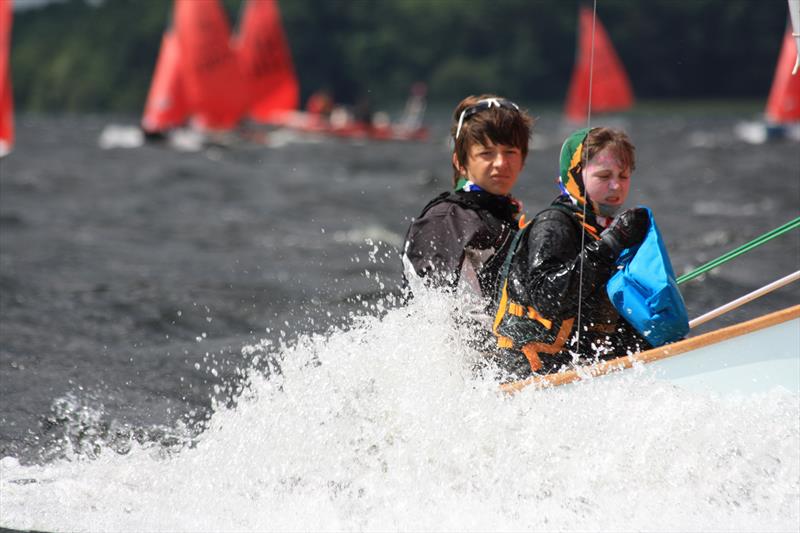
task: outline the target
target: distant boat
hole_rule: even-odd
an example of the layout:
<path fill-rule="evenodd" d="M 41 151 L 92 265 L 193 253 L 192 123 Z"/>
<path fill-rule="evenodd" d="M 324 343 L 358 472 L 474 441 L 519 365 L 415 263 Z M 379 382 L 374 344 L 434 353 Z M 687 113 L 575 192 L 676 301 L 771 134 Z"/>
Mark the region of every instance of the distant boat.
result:
<path fill-rule="evenodd" d="M 610 39 L 599 19 L 594 16 L 590 8 L 581 5 L 579 12 L 578 44 L 575 64 L 568 90 L 564 113 L 567 120 L 574 123 L 586 122 L 589 109 L 590 81 L 591 76 L 591 113 L 623 111 L 633 107 L 634 97 L 630 82 L 624 67 L 613 47 Z M 592 47 L 595 53 L 592 59 Z"/>
<path fill-rule="evenodd" d="M 232 37 L 226 14 L 218 0 L 174 0 L 172 27 L 164 33 L 141 123 L 142 129 L 149 137 L 158 137 L 170 133 L 170 138 L 190 139 L 189 149 L 197 149 L 205 142 L 202 135 L 233 131 L 245 116 L 263 123 L 276 113 L 296 110 L 298 105 L 299 91 L 288 47 L 281 25 L 277 1 L 247 1 L 241 23 L 239 36 Z M 104 141 L 106 146 L 135 146 L 135 142 L 121 143 L 119 131 L 111 131 Z"/>
<path fill-rule="evenodd" d="M 792 74 L 798 53 L 791 30 L 786 30 L 767 103 L 765 113 L 765 118 L 769 124 L 787 124 L 800 122 L 800 72 Z"/>
<path fill-rule="evenodd" d="M 165 137 L 174 149 L 192 151 L 199 150 L 209 142 L 223 142 L 221 134 L 225 135 L 235 129 L 247 111 L 248 99 L 242 68 L 232 42 L 229 22 L 219 0 L 174 0 L 172 26 L 164 34 L 141 122 L 141 129 L 148 138 Z M 128 128 L 112 125 L 102 132 L 99 142 L 103 148 L 134 147 L 141 145 L 142 139 L 137 139 Z"/>
<path fill-rule="evenodd" d="M 142 120 L 142 128 L 147 135 L 159 135 L 185 124 L 189 117 L 189 109 L 181 76 L 180 59 L 180 52 L 176 36 L 173 31 L 169 30 L 164 33 L 156 66 L 151 83 Z"/>
<path fill-rule="evenodd" d="M 415 93 L 413 88 L 406 105 L 406 111 L 398 122 L 391 122 L 387 113 L 375 112 L 371 122 L 361 122 L 354 119 L 350 110 L 337 106 L 329 116 L 305 111 L 292 111 L 277 114 L 268 122 L 272 125 L 312 135 L 362 140 L 401 141 L 423 141 L 428 139 L 429 133 L 427 126 L 421 124 L 426 105 L 424 93 Z M 409 116 L 408 109 L 414 109 L 414 114 Z"/>
<path fill-rule="evenodd" d="M 210 139 L 227 144 L 231 140 L 221 133 L 232 132 L 244 118 L 249 118 L 256 122 L 310 133 L 353 138 L 404 140 L 419 140 L 427 138 L 428 129 L 420 124 L 425 107 L 425 84 L 415 84 L 409 99 L 410 104 L 401 122 L 390 123 L 385 113 L 376 113 L 371 123 L 358 122 L 346 113 L 333 113 L 330 117 L 298 111 L 299 85 L 281 20 L 277 0 L 248 0 L 244 6 L 237 36 L 232 36 L 225 13 L 218 0 L 174 0 L 173 25 L 164 35 L 141 123 L 143 132 L 151 138 L 169 134 L 169 141 L 179 149 L 197 150 Z M 101 133 L 100 145 L 104 147 L 132 147 L 141 143 L 127 132 L 115 127 Z M 244 132 L 244 136 L 253 137 L 253 132 Z"/>
<path fill-rule="evenodd" d="M 10 65 L 11 30 L 12 24 L 12 0 L 0 0 L 0 157 L 7 155 L 13 147 L 14 139 L 13 100 Z"/>
<path fill-rule="evenodd" d="M 741 139 L 752 144 L 761 144 L 772 139 L 791 139 L 800 142 L 800 70 L 797 66 L 800 61 L 800 1 L 789 0 L 790 21 L 791 25 L 785 32 L 765 110 L 763 120 L 738 123 L 735 128 L 736 135 Z M 798 37 L 794 37 L 791 27 L 795 28 L 794 33 Z"/>
<path fill-rule="evenodd" d="M 226 143 L 228 134 L 237 126 L 245 112 L 247 103 L 240 67 L 231 43 L 230 27 L 225 13 L 218 0 L 174 0 L 171 27 L 163 33 L 161 45 L 140 124 L 141 128 L 112 124 L 103 129 L 97 143 L 102 148 L 135 148 L 142 145 L 145 139 L 164 139 L 173 148 L 180 151 L 199 151 L 210 143 Z"/>
<path fill-rule="evenodd" d="M 368 120 L 356 120 L 351 110 L 341 106 L 334 106 L 329 113 L 323 113 L 310 109 L 316 105 L 309 105 L 307 111 L 292 111 L 274 114 L 269 123 L 275 126 L 318 136 L 335 137 L 364 140 L 407 141 L 423 141 L 428 138 L 429 130 L 422 123 L 426 107 L 427 85 L 421 82 L 417 82 L 412 85 L 403 114 L 397 121 L 392 122 L 386 112 L 375 112 Z"/>
<path fill-rule="evenodd" d="M 183 86 L 191 115 L 192 125 L 203 131 L 229 131 L 237 125 L 245 112 L 247 104 L 245 87 L 238 59 L 231 43 L 230 25 L 219 0 L 174 0 L 174 30 L 178 44 Z"/>
<path fill-rule="evenodd" d="M 421 123 L 425 107 L 425 84 L 416 83 L 408 100 L 414 109 L 407 110 L 400 122 L 391 123 L 385 113 L 376 113 L 370 123 L 356 121 L 349 111 L 341 107 L 328 114 L 299 111 L 299 84 L 294 68 L 288 43 L 283 29 L 277 0 L 248 0 L 243 12 L 238 34 L 234 39 L 234 48 L 238 54 L 248 96 L 247 116 L 256 122 L 307 133 L 329 136 L 362 139 L 399 140 L 422 140 L 427 138 L 428 130 Z"/>
<path fill-rule="evenodd" d="M 296 110 L 299 105 L 299 85 L 296 77 L 289 47 L 283 30 L 277 1 L 259 1 L 249 0 L 245 6 L 238 33 L 234 40 L 233 47 L 237 55 L 243 78 L 247 102 L 246 115 L 258 122 L 268 122 L 277 113 Z"/>

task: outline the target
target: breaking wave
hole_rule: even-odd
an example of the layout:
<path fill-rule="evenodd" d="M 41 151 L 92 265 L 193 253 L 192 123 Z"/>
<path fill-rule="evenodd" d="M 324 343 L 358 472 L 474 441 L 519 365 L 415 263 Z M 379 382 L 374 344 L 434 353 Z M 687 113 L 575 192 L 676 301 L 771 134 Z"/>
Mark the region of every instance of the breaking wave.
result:
<path fill-rule="evenodd" d="M 615 380 L 596 379 L 575 385 L 503 395 L 492 380 L 476 376 L 470 369 L 480 356 L 466 344 L 466 334 L 450 318 L 460 303 L 440 294 L 422 294 L 404 306 L 375 304 L 372 314 L 353 318 L 350 326 L 279 345 L 266 340 L 243 348 L 243 360 L 251 361 L 234 400 L 218 403 L 200 432 L 163 428 L 142 439 L 133 431 L 113 431 L 116 441 L 103 440 L 42 465 L 24 465 L 11 456 L 2 459 L 0 523 L 5 527 L 55 531 L 432 530 L 441 531 L 530 530 L 699 531 L 796 531 L 800 515 L 800 408 L 798 396 L 778 391 L 746 397 L 724 397 L 687 391 L 656 380 L 641 368 Z M 66 426 L 92 432 L 102 415 L 75 404 L 62 410 L 67 417 L 84 412 Z"/>

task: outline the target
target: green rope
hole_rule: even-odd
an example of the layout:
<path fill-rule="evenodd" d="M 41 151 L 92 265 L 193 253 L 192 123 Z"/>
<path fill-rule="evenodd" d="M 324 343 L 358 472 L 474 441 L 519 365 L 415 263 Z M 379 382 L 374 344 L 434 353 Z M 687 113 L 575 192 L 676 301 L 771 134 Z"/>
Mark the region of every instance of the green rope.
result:
<path fill-rule="evenodd" d="M 677 278 L 677 283 L 680 284 L 695 278 L 722 264 L 759 246 L 787 232 L 800 226 L 800 217 L 799 217 L 777 228 L 772 230 L 753 240 L 703 265 L 692 271 Z"/>

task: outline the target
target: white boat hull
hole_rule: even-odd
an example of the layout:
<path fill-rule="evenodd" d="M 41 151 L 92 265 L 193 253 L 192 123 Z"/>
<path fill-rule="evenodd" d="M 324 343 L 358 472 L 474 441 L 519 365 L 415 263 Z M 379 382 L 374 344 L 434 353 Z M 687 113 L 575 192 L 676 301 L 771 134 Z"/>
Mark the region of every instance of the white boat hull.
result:
<path fill-rule="evenodd" d="M 683 388 L 712 390 L 722 393 L 747 393 L 761 392 L 780 386 L 795 394 L 800 393 L 800 320 L 798 318 L 733 338 L 728 339 L 673 357 L 650 363 L 657 378 L 667 380 Z"/>

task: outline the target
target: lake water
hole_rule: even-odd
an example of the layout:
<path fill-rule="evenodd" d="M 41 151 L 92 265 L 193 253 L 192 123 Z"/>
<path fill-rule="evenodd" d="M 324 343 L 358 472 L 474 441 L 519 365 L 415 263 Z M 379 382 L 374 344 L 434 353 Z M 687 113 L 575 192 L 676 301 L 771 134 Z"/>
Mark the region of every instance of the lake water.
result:
<path fill-rule="evenodd" d="M 469 374 L 473 354 L 449 316 L 459 302 L 431 293 L 400 306 L 398 249 L 409 220 L 451 180 L 445 121 L 435 115 L 430 143 L 367 142 L 272 135 L 272 146 L 244 142 L 186 154 L 158 146 L 104 150 L 96 142 L 105 125 L 125 118 L 98 116 L 21 116 L 15 153 L 0 162 L 0 527 L 57 531 L 414 530 L 798 531 L 800 517 L 800 398 L 779 390 L 745 397 L 681 391 L 640 371 L 620 380 L 502 396 L 495 384 Z M 611 121 L 627 130 L 638 148 L 630 202 L 651 206 L 680 275 L 792 219 L 800 212 L 800 150 L 790 141 L 750 146 L 732 133 L 742 114 L 666 109 Z M 692 318 L 800 268 L 800 232 L 794 231 L 681 287 Z M 532 216 L 554 197 L 561 132 L 557 114 L 544 112 L 517 192 Z M 706 325 L 704 331 L 798 303 L 800 290 L 789 286 Z"/>

